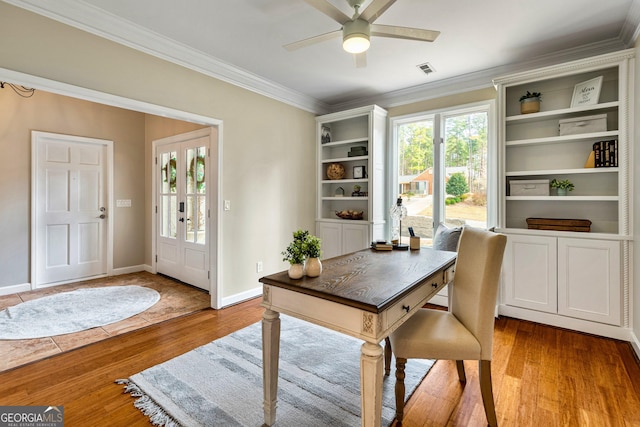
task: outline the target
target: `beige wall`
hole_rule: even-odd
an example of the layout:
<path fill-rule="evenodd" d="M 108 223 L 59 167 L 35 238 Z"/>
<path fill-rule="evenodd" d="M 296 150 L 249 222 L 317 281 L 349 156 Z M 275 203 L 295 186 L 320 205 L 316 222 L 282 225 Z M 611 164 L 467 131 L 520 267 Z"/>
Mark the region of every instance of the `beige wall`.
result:
<path fill-rule="evenodd" d="M 405 115 L 442 109 L 464 105 L 482 101 L 497 100 L 497 91 L 492 87 L 484 89 L 432 99 L 415 103 L 389 108 L 388 113 L 388 117 L 397 117 Z"/>
<path fill-rule="evenodd" d="M 315 120 L 312 114 L 108 41 L 4 3 L 0 3 L 0 49 L 1 67 L 30 75 L 213 118 L 223 121 L 222 169 L 221 173 L 222 197 L 231 201 L 232 210 L 222 213 L 222 229 L 221 244 L 222 296 L 227 297 L 258 287 L 257 280 L 261 275 L 285 269 L 280 253 L 291 238 L 292 231 L 298 228 L 314 229 Z M 144 247 L 136 251 L 135 257 L 148 262 L 151 242 L 145 233 Z M 145 154 L 147 165 L 144 180 L 148 177 L 150 164 L 148 140 Z M 257 274 L 254 266 L 257 261 L 263 261 L 264 273 Z M 28 192 L 28 185 L 21 183 L 19 191 Z M 150 194 L 150 181 L 146 181 L 145 194 Z M 144 212 L 145 221 L 149 220 L 151 212 Z M 11 281 L 27 279 L 23 276 Z"/>
<path fill-rule="evenodd" d="M 9 88 L 0 91 L 0 149 L 3 154 L 4 164 L 0 169 L 0 218 L 2 242 L 0 246 L 0 286 L 29 283 L 31 172 L 31 131 L 35 130 L 110 140 L 114 142 L 114 194 L 116 198 L 132 199 L 132 208 L 115 208 L 110 214 L 114 221 L 114 268 L 144 264 L 144 230 L 139 227 L 144 222 L 144 152 L 145 120 L 142 114 L 36 90 L 33 97 L 26 99 L 19 97 Z"/>

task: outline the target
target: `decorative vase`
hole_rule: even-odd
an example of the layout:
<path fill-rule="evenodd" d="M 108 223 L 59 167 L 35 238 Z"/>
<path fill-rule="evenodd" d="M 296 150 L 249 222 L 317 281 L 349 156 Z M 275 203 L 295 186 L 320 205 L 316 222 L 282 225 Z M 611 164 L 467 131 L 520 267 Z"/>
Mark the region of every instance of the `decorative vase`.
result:
<path fill-rule="evenodd" d="M 319 258 L 309 258 L 306 262 L 305 267 L 307 276 L 312 277 L 317 277 L 321 274 L 322 270 L 322 264 Z"/>
<path fill-rule="evenodd" d="M 299 279 L 303 277 L 304 273 L 304 265 L 302 264 L 291 264 L 288 270 L 288 276 L 292 279 Z"/>
<path fill-rule="evenodd" d="M 540 98 L 535 97 L 537 98 L 527 98 L 521 101 L 521 114 L 526 114 L 539 112 L 540 110 Z"/>
<path fill-rule="evenodd" d="M 567 194 L 567 189 L 559 188 L 557 188 L 557 196 L 566 196 Z"/>

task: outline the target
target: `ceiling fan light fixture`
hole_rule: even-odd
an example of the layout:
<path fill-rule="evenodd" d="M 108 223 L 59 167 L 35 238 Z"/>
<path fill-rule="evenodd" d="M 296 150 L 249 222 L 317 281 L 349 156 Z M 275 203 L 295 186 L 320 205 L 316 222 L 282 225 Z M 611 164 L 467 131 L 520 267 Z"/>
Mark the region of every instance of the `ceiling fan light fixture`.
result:
<path fill-rule="evenodd" d="M 357 18 L 356 20 L 345 23 L 343 29 L 343 49 L 348 52 L 355 54 L 365 52 L 370 46 L 370 24 L 366 21 Z"/>

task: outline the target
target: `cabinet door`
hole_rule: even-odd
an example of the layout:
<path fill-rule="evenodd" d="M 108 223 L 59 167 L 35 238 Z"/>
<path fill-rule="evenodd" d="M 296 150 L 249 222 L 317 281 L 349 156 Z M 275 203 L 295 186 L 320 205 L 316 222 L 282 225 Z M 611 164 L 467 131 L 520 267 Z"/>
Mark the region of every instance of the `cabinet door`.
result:
<path fill-rule="evenodd" d="M 507 243 L 503 265 L 504 291 L 505 304 L 525 308 L 553 313 L 557 313 L 557 250 L 555 237 L 515 235 L 509 235 Z"/>
<path fill-rule="evenodd" d="M 620 241 L 591 240 L 566 238 L 558 238 L 558 313 L 577 318 L 617 325 L 621 324 L 621 286 Z"/>
<path fill-rule="evenodd" d="M 317 237 L 321 239 L 322 259 L 328 259 L 342 254 L 342 225 L 335 222 L 326 222 L 318 221 L 316 225 L 317 231 L 316 229 Z"/>
<path fill-rule="evenodd" d="M 368 224 L 342 224 L 343 231 L 342 234 L 342 244 L 343 254 L 350 253 L 370 247 L 369 226 Z"/>

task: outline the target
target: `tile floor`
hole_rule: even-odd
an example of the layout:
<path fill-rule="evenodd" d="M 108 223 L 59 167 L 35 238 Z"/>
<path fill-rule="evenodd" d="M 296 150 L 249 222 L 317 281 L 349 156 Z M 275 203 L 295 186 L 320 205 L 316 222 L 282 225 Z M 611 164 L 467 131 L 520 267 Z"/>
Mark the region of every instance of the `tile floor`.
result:
<path fill-rule="evenodd" d="M 111 337 L 117 335 L 210 307 L 210 297 L 208 293 L 163 276 L 142 272 L 73 283 L 14 294 L 0 296 L 0 310 L 26 301 L 60 292 L 87 287 L 138 285 L 153 288 L 162 295 L 160 301 L 144 312 L 116 323 L 75 333 L 44 338 L 21 340 L 0 340 L 0 371 L 6 370 Z"/>

